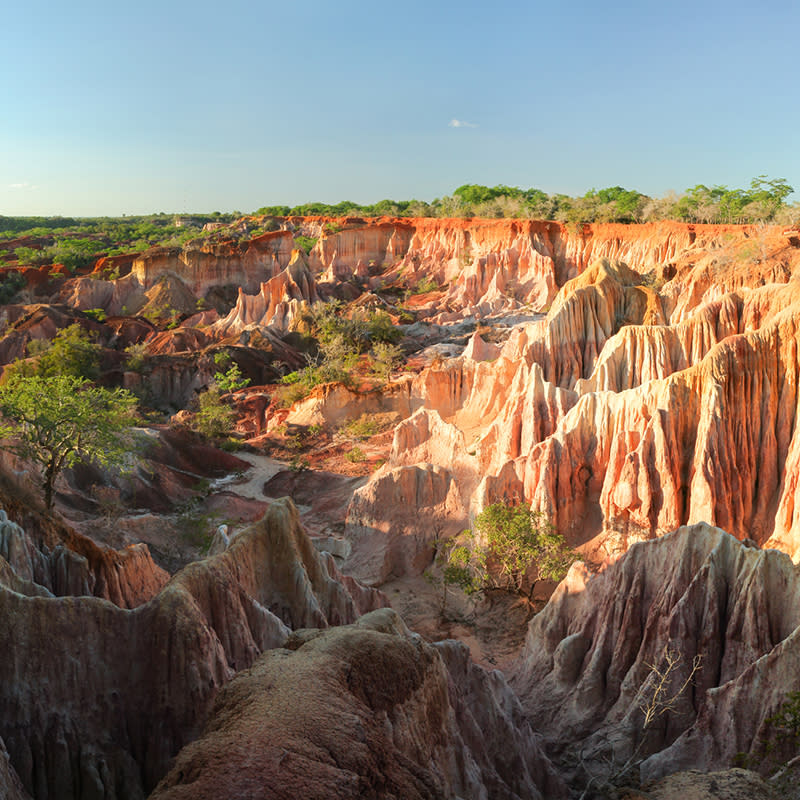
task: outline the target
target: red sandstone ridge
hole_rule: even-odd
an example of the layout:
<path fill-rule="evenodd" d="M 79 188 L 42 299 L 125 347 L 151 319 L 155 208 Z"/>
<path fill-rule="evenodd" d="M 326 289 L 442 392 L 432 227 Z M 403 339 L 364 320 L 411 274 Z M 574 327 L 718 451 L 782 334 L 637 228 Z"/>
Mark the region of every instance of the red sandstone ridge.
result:
<path fill-rule="evenodd" d="M 165 773 L 173 755 L 199 732 L 218 689 L 238 670 L 249 666 L 262 651 L 284 644 L 291 628 L 351 623 L 363 612 L 386 604 L 382 595 L 342 580 L 329 561 L 320 556 L 298 524 L 297 512 L 290 501 L 275 501 L 262 521 L 236 536 L 224 552 L 184 568 L 148 602 L 128 611 L 95 597 L 51 597 L 45 589 L 4 567 L 4 584 L 0 589 L 0 615 L 13 623 L 0 628 L 0 670 L 14 679 L 0 682 L 0 734 L 8 750 L 11 764 L 27 790 L 38 798 L 55 797 L 66 800 L 91 796 L 143 797 Z"/>
<path fill-rule="evenodd" d="M 366 615 L 354 625 L 329 631 L 304 631 L 289 638 L 285 648 L 267 653 L 249 670 L 237 676 L 220 695 L 202 737 L 184 749 L 151 797 L 155 800 L 210 800 L 222 797 L 265 799 L 352 800 L 368 797 L 381 798 L 487 797 L 508 800 L 566 797 L 565 787 L 544 758 L 516 700 L 499 673 L 488 674 L 471 663 L 465 646 L 450 641 L 431 646 L 412 634 L 393 611 L 385 610 Z"/>
<path fill-rule="evenodd" d="M 423 277 L 441 283 L 445 290 L 423 312 L 442 322 L 466 315 L 486 315 L 528 303 L 539 309 L 546 308 L 562 285 L 599 259 L 619 260 L 640 273 L 652 273 L 659 280 L 682 275 L 686 279 L 665 289 L 670 310 L 682 314 L 691 305 L 718 295 L 719 272 L 731 272 L 725 288 L 731 290 L 746 284 L 756 258 L 763 266 L 760 271 L 763 276 L 772 268 L 770 280 L 786 280 L 777 252 L 792 249 L 780 230 L 745 226 L 687 225 L 670 221 L 640 225 L 595 224 L 571 231 L 559 223 L 531 220 L 389 218 L 332 220 L 320 218 L 293 218 L 284 224 L 319 237 L 308 258 L 310 272 L 316 282 L 340 286 L 355 277 L 374 286 L 399 279 L 412 289 Z M 215 287 L 237 286 L 247 295 L 258 294 L 260 286 L 284 272 L 291 259 L 294 246 L 292 231 L 282 230 L 240 243 L 232 241 L 178 249 L 160 249 L 136 255 L 129 274 L 108 283 L 88 278 L 67 282 L 65 298 L 82 308 L 102 307 L 110 313 L 141 308 L 141 293 L 150 290 L 163 275 L 174 275 L 199 299 Z M 298 298 L 290 292 L 283 298 L 276 283 L 270 289 L 267 307 Z"/>

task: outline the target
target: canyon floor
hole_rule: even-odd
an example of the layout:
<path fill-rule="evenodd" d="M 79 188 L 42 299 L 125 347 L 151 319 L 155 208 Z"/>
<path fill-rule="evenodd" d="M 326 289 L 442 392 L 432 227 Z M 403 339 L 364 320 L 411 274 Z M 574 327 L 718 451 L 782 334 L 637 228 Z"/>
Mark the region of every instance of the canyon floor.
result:
<path fill-rule="evenodd" d="M 137 454 L 121 472 L 85 462 L 63 470 L 54 484 L 54 509 L 45 508 L 40 468 L 4 447 L 0 454 L 0 665 L 0 788 L 8 798 L 497 798 L 800 798 L 800 603 L 800 233 L 775 227 L 663 224 L 573 226 L 530 220 L 354 219 L 280 218 L 269 233 L 105 258 L 75 274 L 5 261 L 0 279 L 17 272 L 16 293 L 0 312 L 1 386 L 38 365 L 69 331 L 91 342 L 98 385 L 124 388 L 138 397 Z M 537 564 L 530 564 L 520 592 L 448 590 L 443 613 L 440 551 L 490 505 L 523 502 L 542 514 L 579 557 L 561 581 L 537 581 Z M 218 431 L 204 427 L 203 410 L 210 397 L 226 422 Z"/>

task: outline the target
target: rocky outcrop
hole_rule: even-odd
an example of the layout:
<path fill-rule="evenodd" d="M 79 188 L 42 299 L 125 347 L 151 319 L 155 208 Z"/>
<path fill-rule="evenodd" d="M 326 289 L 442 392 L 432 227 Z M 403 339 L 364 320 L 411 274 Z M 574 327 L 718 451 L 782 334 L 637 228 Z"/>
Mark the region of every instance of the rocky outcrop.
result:
<path fill-rule="evenodd" d="M 25 791 L 19 778 L 9 761 L 8 755 L 2 740 L 0 740 L 0 793 L 5 800 L 31 800 L 30 795 Z"/>
<path fill-rule="evenodd" d="M 283 333 L 288 332 L 294 319 L 305 309 L 319 300 L 315 282 L 299 251 L 294 251 L 291 262 L 285 269 L 267 281 L 261 283 L 259 293 L 255 295 L 246 294 L 240 287 L 237 303 L 228 315 L 214 324 L 213 329 L 221 336 L 239 333 L 250 325 L 271 326 Z"/>
<path fill-rule="evenodd" d="M 392 577 L 420 574 L 429 565 L 434 554 L 434 540 L 441 536 L 451 536 L 461 530 L 466 513 L 462 505 L 458 486 L 449 470 L 428 463 L 404 467 L 381 467 L 367 485 L 355 491 L 347 512 L 345 537 L 350 544 L 350 553 L 345 563 L 345 570 L 369 585 L 379 585 Z"/>
<path fill-rule="evenodd" d="M 141 254 L 132 264 L 131 274 L 146 291 L 152 287 L 163 274 L 171 273 L 179 277 L 197 297 L 204 296 L 208 290 L 216 286 L 235 284 L 250 292 L 257 291 L 259 284 L 277 274 L 288 266 L 293 251 L 293 239 L 291 233 L 284 231 L 277 231 L 243 242 L 228 241 L 220 243 L 204 242 L 199 246 L 189 246 L 185 249 L 175 248 L 157 248 Z"/>
<path fill-rule="evenodd" d="M 151 796 L 155 800 L 203 799 L 220 797 L 289 798 L 440 798 L 466 797 L 505 800 L 566 797 L 564 787 L 541 752 L 516 700 L 499 672 L 489 674 L 470 663 L 466 647 L 449 641 L 433 647 L 409 632 L 395 613 L 388 610 L 371 613 L 352 626 L 328 631 L 305 631 L 290 638 L 285 648 L 265 655 L 248 671 L 239 675 L 220 695 L 203 737 L 181 751 L 171 771 Z"/>
<path fill-rule="evenodd" d="M 648 786 L 646 793 L 631 792 L 629 800 L 779 800 L 779 793 L 755 773 L 741 769 L 730 769 L 709 773 L 705 773 L 695 770 L 670 775 L 652 786 Z"/>
<path fill-rule="evenodd" d="M 296 508 L 288 501 L 273 502 L 263 520 L 235 537 L 225 552 L 182 569 L 153 599 L 129 611 L 94 597 L 27 596 L 8 589 L 0 589 L 0 615 L 14 623 L 0 629 L 0 667 L 7 678 L 0 685 L 0 733 L 7 746 L 11 762 L 27 790 L 38 800 L 104 796 L 122 799 L 143 797 L 165 773 L 172 757 L 199 732 L 219 688 L 238 670 L 250 666 L 262 651 L 284 644 L 291 628 L 353 622 L 361 610 L 386 603 L 380 594 L 359 590 L 355 597 L 327 571 L 327 561 L 319 556 L 298 524 Z"/>
<path fill-rule="evenodd" d="M 773 321 L 756 331 L 729 337 L 711 349 L 699 363 L 664 380 L 655 380 L 623 393 L 587 393 L 561 421 L 553 435 L 530 452 L 520 473 L 527 494 L 541 509 L 555 515 L 563 531 L 582 525 L 589 508 L 599 508 L 605 520 L 651 535 L 703 519 L 742 537 L 749 536 L 761 544 L 768 540 L 795 554 L 795 492 L 798 466 L 794 432 L 798 405 L 796 385 L 799 311 L 795 306 L 777 315 Z"/>
<path fill-rule="evenodd" d="M 67 307 L 36 304 L 28 305 L 7 306 L 1 310 L 0 319 L 4 318 L 6 326 L 0 329 L 0 364 L 7 364 L 27 357 L 27 346 L 33 340 L 52 340 L 60 330 L 76 322 L 76 318 Z M 98 326 L 83 319 L 83 328 L 94 332 Z"/>
<path fill-rule="evenodd" d="M 606 778 L 631 757 L 646 781 L 683 769 L 717 769 L 729 766 L 738 751 L 761 758 L 764 741 L 776 739 L 767 720 L 795 687 L 800 645 L 800 573 L 785 554 L 740 543 L 722 531 L 701 523 L 650 542 L 636 544 L 616 562 L 592 578 L 577 563 L 556 590 L 546 608 L 531 620 L 524 649 L 512 682 L 536 730 L 543 732 L 547 752 L 570 773 L 576 785 L 586 785 L 591 776 Z M 667 674 L 660 697 L 670 701 L 667 711 L 654 700 L 658 682 L 657 670 Z M 645 723 L 644 710 L 654 704 L 658 712 L 650 724 Z M 701 667 L 692 676 L 693 661 Z M 671 659 L 675 668 L 666 672 Z"/>
<path fill-rule="evenodd" d="M 34 587 L 21 593 L 27 594 L 33 592 L 47 596 L 93 596 L 103 598 L 122 608 L 134 608 L 150 600 L 166 583 L 169 576 L 154 563 L 146 545 L 138 544 L 119 551 L 99 547 L 86 537 L 73 533 L 66 542 L 51 549 L 43 545 L 37 546 L 22 528 L 7 519 L 4 511 L 0 510 L 0 555 L 9 569 L 14 582 L 4 584 L 18 592 L 19 580 Z"/>
<path fill-rule="evenodd" d="M 314 388 L 307 398 L 294 404 L 284 420 L 287 424 L 301 426 L 320 425 L 329 429 L 334 429 L 348 420 L 357 419 L 365 414 L 373 415 L 394 412 L 401 417 L 407 417 L 411 412 L 413 402 L 411 382 L 411 378 L 403 378 L 376 389 L 365 391 L 350 388 L 340 383 L 324 384 Z"/>

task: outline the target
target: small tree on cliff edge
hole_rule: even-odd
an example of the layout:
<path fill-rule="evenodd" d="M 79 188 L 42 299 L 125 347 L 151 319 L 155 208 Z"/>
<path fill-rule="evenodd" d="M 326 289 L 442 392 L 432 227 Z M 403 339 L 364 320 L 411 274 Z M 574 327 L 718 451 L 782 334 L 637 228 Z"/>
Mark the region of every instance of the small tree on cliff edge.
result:
<path fill-rule="evenodd" d="M 134 413 L 136 398 L 125 390 L 96 387 L 79 377 L 64 375 L 45 377 L 38 375 L 15 375 L 0 388 L 0 413 L 4 424 L 0 425 L 0 436 L 4 441 L 1 447 L 42 465 L 45 506 L 52 510 L 54 482 L 61 471 L 81 461 L 91 461 L 105 467 L 122 466 L 133 449 L 132 428 L 135 423 Z"/>

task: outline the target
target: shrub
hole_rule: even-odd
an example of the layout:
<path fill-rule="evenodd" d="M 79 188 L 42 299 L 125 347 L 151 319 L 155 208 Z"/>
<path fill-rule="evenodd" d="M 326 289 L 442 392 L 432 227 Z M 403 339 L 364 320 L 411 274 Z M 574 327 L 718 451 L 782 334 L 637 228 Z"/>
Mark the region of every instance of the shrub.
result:
<path fill-rule="evenodd" d="M 288 466 L 290 471 L 297 473 L 309 469 L 310 463 L 307 458 L 295 455 L 290 461 Z"/>
<path fill-rule="evenodd" d="M 250 379 L 242 376 L 240 368 L 234 362 L 226 372 L 215 372 L 214 381 L 222 393 L 233 392 L 239 389 L 247 387 L 250 383 Z"/>
<path fill-rule="evenodd" d="M 295 243 L 307 254 L 309 254 L 316 244 L 318 239 L 314 237 L 310 237 L 302 235 L 299 235 L 294 238 Z"/>
<path fill-rule="evenodd" d="M 342 426 L 341 430 L 349 437 L 361 440 L 365 440 L 378 433 L 381 428 L 377 420 L 368 414 L 364 414 L 357 419 L 351 420 Z"/>
<path fill-rule="evenodd" d="M 366 456 L 364 452 L 360 447 L 357 446 L 352 448 L 349 452 L 345 454 L 345 458 L 352 463 L 360 463 L 366 461 Z"/>
<path fill-rule="evenodd" d="M 125 348 L 125 352 L 127 356 L 127 369 L 134 371 L 138 371 L 142 369 L 146 361 L 148 350 L 146 342 L 143 341 L 138 343 L 132 344 Z"/>
<path fill-rule="evenodd" d="M 396 343 L 402 338 L 403 334 L 401 330 L 395 325 L 388 313 L 380 310 L 369 315 L 367 321 L 368 335 L 371 342 L 376 343 Z"/>
<path fill-rule="evenodd" d="M 216 438 L 229 434 L 233 429 L 235 417 L 233 410 L 221 399 L 219 388 L 212 387 L 198 397 L 198 409 L 194 419 L 194 424 L 197 431 L 208 438 Z"/>
<path fill-rule="evenodd" d="M 531 584 L 528 596 L 532 597 L 535 584 L 540 580 L 561 580 L 577 556 L 567 545 L 550 521 L 541 512 L 532 512 L 527 504 L 510 505 L 503 503 L 497 503 L 487 507 L 476 517 L 475 524 L 476 533 L 485 541 L 486 562 L 497 569 L 497 576 L 491 578 L 487 570 L 485 583 L 522 594 L 528 570 L 533 563 L 536 567 L 537 577 Z"/>
<path fill-rule="evenodd" d="M 423 277 L 417 284 L 413 291 L 413 294 L 424 294 L 435 291 L 438 291 L 440 287 L 435 281 L 428 277 Z"/>
<path fill-rule="evenodd" d="M 453 576 L 466 591 L 474 591 L 498 588 L 523 595 L 529 569 L 536 566 L 536 577 L 530 584 L 527 596 L 531 599 L 536 584 L 541 580 L 558 580 L 564 577 L 570 565 L 577 557 L 546 517 L 539 512 L 532 512 L 526 503 L 515 504 L 497 503 L 486 507 L 475 519 L 475 531 L 465 531 L 448 545 L 447 564 L 453 567 Z"/>
<path fill-rule="evenodd" d="M 20 265 L 31 266 L 40 266 L 52 263 L 52 261 L 48 256 L 47 252 L 43 250 L 27 247 L 17 247 L 14 251 L 16 257 Z"/>

